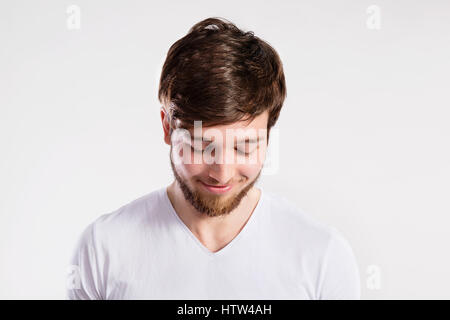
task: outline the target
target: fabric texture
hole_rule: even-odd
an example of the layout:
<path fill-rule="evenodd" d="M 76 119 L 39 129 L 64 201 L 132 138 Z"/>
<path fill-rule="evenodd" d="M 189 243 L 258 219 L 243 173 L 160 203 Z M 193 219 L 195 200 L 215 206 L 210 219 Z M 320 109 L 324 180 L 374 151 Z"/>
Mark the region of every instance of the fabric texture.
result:
<path fill-rule="evenodd" d="M 110 213 L 104 214 L 87 226 L 76 244 L 71 263 L 78 271 L 76 285 L 67 289 L 67 299 L 308 299 L 360 299 L 360 277 L 357 263 L 350 244 L 335 227 L 322 224 L 281 196 L 267 192 L 260 187 L 261 197 L 251 216 L 239 234 L 222 249 L 214 253 L 208 250 L 194 235 L 175 212 L 164 187 L 139 198 Z"/>

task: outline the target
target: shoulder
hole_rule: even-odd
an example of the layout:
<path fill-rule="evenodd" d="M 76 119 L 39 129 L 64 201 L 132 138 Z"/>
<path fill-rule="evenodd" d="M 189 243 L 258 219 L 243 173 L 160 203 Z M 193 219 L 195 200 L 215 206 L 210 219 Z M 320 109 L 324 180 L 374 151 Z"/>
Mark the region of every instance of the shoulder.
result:
<path fill-rule="evenodd" d="M 281 239 L 282 243 L 296 252 L 300 252 L 308 256 L 309 261 L 314 261 L 319 265 L 323 266 L 327 264 L 332 265 L 341 261 L 346 260 L 348 264 L 354 264 L 355 260 L 351 246 L 348 240 L 340 230 L 334 226 L 328 224 L 315 217 L 310 213 L 304 210 L 285 197 L 279 194 L 271 192 L 266 194 L 268 212 L 267 217 L 267 221 L 277 238 Z"/>
<path fill-rule="evenodd" d="M 267 216 L 271 228 L 275 233 L 275 239 L 281 239 L 282 243 L 288 252 L 306 262 L 309 274 L 314 274 L 316 296 L 320 299 L 360 299 L 360 285 L 358 264 L 350 243 L 339 229 L 334 226 L 328 225 L 302 209 L 283 196 L 275 193 L 266 193 L 268 212 Z"/>
<path fill-rule="evenodd" d="M 280 194 L 275 192 L 269 192 L 265 191 L 267 213 L 267 217 L 274 231 L 287 237 L 292 241 L 297 241 L 306 242 L 312 245 L 322 246 L 324 250 L 333 236 L 335 238 L 337 230 L 332 226 L 328 225 L 310 213 L 306 211 L 297 205 L 291 200 Z"/>
<path fill-rule="evenodd" d="M 135 236 L 140 232 L 152 227 L 153 221 L 163 218 L 163 205 L 162 192 L 165 188 L 160 188 L 131 201 L 111 212 L 107 213 L 101 215 L 88 225 L 83 232 L 82 238 L 90 239 L 92 241 L 122 241 L 125 237 Z"/>
<path fill-rule="evenodd" d="M 353 250 L 348 241 L 336 228 L 332 228 L 332 233 L 328 242 L 321 266 L 317 290 L 319 298 L 328 300 L 333 299 L 361 299 L 361 293 L 360 272 L 357 260 Z"/>

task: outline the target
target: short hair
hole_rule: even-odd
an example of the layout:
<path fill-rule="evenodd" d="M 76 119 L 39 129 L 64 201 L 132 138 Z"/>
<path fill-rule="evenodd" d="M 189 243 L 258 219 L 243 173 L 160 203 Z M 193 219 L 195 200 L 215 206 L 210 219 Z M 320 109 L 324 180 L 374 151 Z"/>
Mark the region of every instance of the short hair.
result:
<path fill-rule="evenodd" d="M 250 121 L 267 110 L 269 114 L 267 127 L 268 133 L 277 121 L 287 93 L 282 63 L 275 49 L 266 42 L 254 35 L 253 31 L 243 32 L 232 23 L 222 18 L 209 18 L 195 24 L 186 35 L 174 43 L 169 50 L 161 74 L 158 93 L 158 98 L 169 114 L 171 128 L 176 128 L 178 122 L 182 128 L 192 128 L 195 120 L 202 120 L 202 126 L 207 127 L 222 124 L 229 124 L 239 121 Z"/>

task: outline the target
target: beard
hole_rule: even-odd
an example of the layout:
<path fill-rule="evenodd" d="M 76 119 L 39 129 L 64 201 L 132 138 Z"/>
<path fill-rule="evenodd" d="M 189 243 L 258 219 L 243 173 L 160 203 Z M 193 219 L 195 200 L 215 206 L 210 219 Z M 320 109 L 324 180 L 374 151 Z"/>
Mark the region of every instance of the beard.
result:
<path fill-rule="evenodd" d="M 178 173 L 172 159 L 172 145 L 170 148 L 170 163 L 174 177 L 180 187 L 185 199 L 199 212 L 210 217 L 216 217 L 228 214 L 238 207 L 242 200 L 252 188 L 259 178 L 261 173 L 261 169 L 255 179 L 244 187 L 237 195 L 233 196 L 229 199 L 223 199 L 224 196 L 218 195 L 205 195 L 198 191 L 192 189 Z"/>

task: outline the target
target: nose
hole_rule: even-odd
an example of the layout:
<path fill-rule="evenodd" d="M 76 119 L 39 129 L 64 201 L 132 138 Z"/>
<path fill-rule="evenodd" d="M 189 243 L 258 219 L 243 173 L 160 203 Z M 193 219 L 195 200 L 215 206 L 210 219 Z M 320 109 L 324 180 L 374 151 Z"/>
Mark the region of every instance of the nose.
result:
<path fill-rule="evenodd" d="M 234 166 L 231 164 L 221 164 L 215 163 L 210 165 L 209 177 L 211 178 L 211 181 L 206 183 L 208 183 L 220 185 L 225 185 L 231 183 L 235 172 Z"/>
<path fill-rule="evenodd" d="M 209 171 L 209 175 L 210 181 L 205 183 L 217 185 L 224 185 L 229 184 L 233 182 L 233 178 L 235 174 L 235 165 L 233 159 L 234 152 L 229 151 L 226 147 L 221 148 L 216 146 L 212 151 L 212 162 L 208 163 Z"/>

